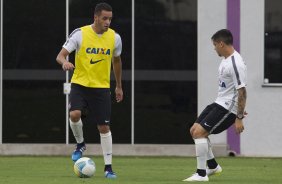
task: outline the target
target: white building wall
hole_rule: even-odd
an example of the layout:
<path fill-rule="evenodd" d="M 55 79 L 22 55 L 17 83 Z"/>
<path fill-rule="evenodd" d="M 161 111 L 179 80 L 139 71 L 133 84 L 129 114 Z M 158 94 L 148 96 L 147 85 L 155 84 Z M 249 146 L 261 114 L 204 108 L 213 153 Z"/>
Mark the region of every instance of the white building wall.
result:
<path fill-rule="evenodd" d="M 241 18 L 240 47 L 241 53 L 248 66 L 248 85 L 247 90 L 248 94 L 247 105 L 248 116 L 245 120 L 245 130 L 241 137 L 241 154 L 245 156 L 282 156 L 282 105 L 282 87 L 262 87 L 264 75 L 264 0 L 241 0 Z M 214 51 L 210 38 L 218 29 L 226 28 L 226 4 L 226 0 L 198 0 L 198 112 L 202 111 L 204 107 L 215 99 L 217 88 L 217 70 L 220 59 Z M 212 143 L 226 143 L 226 132 L 212 137 Z"/>
<path fill-rule="evenodd" d="M 213 45 L 211 41 L 211 36 L 217 31 L 222 28 L 226 28 L 227 17 L 226 16 L 227 12 L 226 7 L 227 7 L 226 0 L 198 0 L 198 114 L 209 104 L 215 100 L 217 94 L 218 84 L 217 71 L 221 60 L 216 53 L 214 49 Z M 211 137 L 212 143 L 219 144 L 226 144 L 226 132 L 222 133 Z"/>
<path fill-rule="evenodd" d="M 241 0 L 241 53 L 247 63 L 248 69 L 248 94 L 247 109 L 249 114 L 245 122 L 246 130 L 241 137 L 241 149 L 242 155 L 250 156 L 282 156 L 282 110 L 281 103 L 282 105 L 282 87 L 262 87 L 264 75 L 264 4 L 264 0 L 249 0 L 247 1 Z"/>

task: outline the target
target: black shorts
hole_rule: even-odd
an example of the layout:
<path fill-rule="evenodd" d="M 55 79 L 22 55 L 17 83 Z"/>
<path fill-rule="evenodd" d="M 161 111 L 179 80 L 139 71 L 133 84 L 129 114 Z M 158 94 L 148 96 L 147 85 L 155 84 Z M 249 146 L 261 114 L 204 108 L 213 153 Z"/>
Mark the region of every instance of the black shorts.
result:
<path fill-rule="evenodd" d="M 220 133 L 225 130 L 229 128 L 235 121 L 236 117 L 236 115 L 232 113 L 223 107 L 216 103 L 211 103 L 213 104 L 208 105 L 202 112 L 197 119 L 196 122 L 201 124 L 201 126 L 211 134 L 216 134 Z"/>
<path fill-rule="evenodd" d="M 76 84 L 72 83 L 71 85 L 70 100 L 69 107 L 69 111 L 77 110 L 81 110 L 82 114 L 82 118 L 87 117 L 87 121 L 88 120 L 97 124 L 102 125 L 106 125 L 110 124 L 111 108 L 111 96 L 110 89 L 106 88 L 90 88 L 86 87 Z"/>

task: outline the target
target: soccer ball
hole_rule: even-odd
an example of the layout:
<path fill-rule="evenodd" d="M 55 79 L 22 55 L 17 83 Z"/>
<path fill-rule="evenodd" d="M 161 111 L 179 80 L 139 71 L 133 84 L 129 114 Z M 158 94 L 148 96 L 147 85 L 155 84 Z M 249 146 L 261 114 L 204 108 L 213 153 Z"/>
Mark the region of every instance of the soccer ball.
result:
<path fill-rule="evenodd" d="M 75 162 L 74 167 L 74 171 L 77 176 L 81 178 L 89 178 L 93 176 L 96 170 L 95 164 L 93 160 L 87 157 L 83 157 L 79 159 Z"/>

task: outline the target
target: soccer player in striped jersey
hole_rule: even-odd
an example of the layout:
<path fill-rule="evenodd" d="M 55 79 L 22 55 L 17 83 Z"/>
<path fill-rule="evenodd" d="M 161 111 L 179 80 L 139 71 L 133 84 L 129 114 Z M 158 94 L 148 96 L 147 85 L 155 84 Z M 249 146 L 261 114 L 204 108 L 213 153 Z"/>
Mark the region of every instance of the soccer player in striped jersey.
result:
<path fill-rule="evenodd" d="M 94 23 L 77 29 L 72 32 L 57 57 L 57 62 L 62 65 L 63 70 L 74 70 L 71 82 L 70 102 L 69 106 L 70 114 L 70 126 L 77 143 L 76 148 L 72 154 L 72 160 L 75 161 L 82 157 L 83 152 L 86 148 L 84 140 L 82 127 L 83 125 L 82 121 L 84 116 L 87 116 L 88 121 L 96 124 L 100 134 L 101 145 L 103 152 L 105 167 L 104 169 L 105 177 L 113 179 L 117 177 L 112 168 L 112 135 L 110 129 L 111 101 L 110 86 L 110 80 L 111 66 L 112 62 L 116 81 L 115 93 L 117 102 L 121 102 L 123 99 L 123 94 L 121 78 L 122 68 L 121 58 L 122 44 L 120 36 L 113 30 L 109 28 L 112 18 L 112 7 L 106 3 L 100 3 L 96 5 L 94 13 Z M 65 59 L 74 50 L 76 51 L 75 60 L 75 65 Z"/>
<path fill-rule="evenodd" d="M 196 173 L 182 181 L 209 181 L 208 175 L 218 174 L 222 172 L 222 168 L 216 161 L 212 151 L 211 144 L 208 137 L 211 134 L 217 134 L 227 129 L 234 124 L 236 132 L 239 134 L 244 131 L 243 119 L 245 115 L 246 95 L 246 91 L 247 67 L 240 54 L 233 48 L 233 37 L 231 32 L 225 28 L 215 33 L 211 38 L 216 52 L 220 57 L 224 57 L 220 64 L 218 72 L 219 82 L 218 95 L 214 103 L 211 104 L 206 107 L 199 116 L 191 128 L 190 133 L 195 143 L 197 162 L 197 168 Z"/>

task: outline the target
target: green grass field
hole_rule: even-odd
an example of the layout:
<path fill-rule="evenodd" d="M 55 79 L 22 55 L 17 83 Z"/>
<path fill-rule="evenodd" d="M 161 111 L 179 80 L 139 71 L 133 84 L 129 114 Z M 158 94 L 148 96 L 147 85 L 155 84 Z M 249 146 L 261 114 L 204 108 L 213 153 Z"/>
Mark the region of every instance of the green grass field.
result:
<path fill-rule="evenodd" d="M 118 179 L 114 180 L 109 180 L 103 177 L 103 162 L 102 157 L 91 157 L 95 161 L 97 170 L 94 177 L 82 179 L 75 176 L 73 170 L 73 164 L 69 157 L 12 157 L 0 156 L 0 183 L 7 184 L 93 184 L 108 184 L 112 183 L 121 184 L 167 184 L 188 183 L 181 180 L 191 175 L 195 170 L 196 162 L 194 158 L 187 157 L 114 157 L 114 170 L 118 175 Z M 282 183 L 282 158 L 249 158 L 232 157 L 228 158 L 219 158 L 218 161 L 223 168 L 223 173 L 219 176 L 214 176 L 210 177 L 210 183 L 235 184 L 278 184 Z"/>

